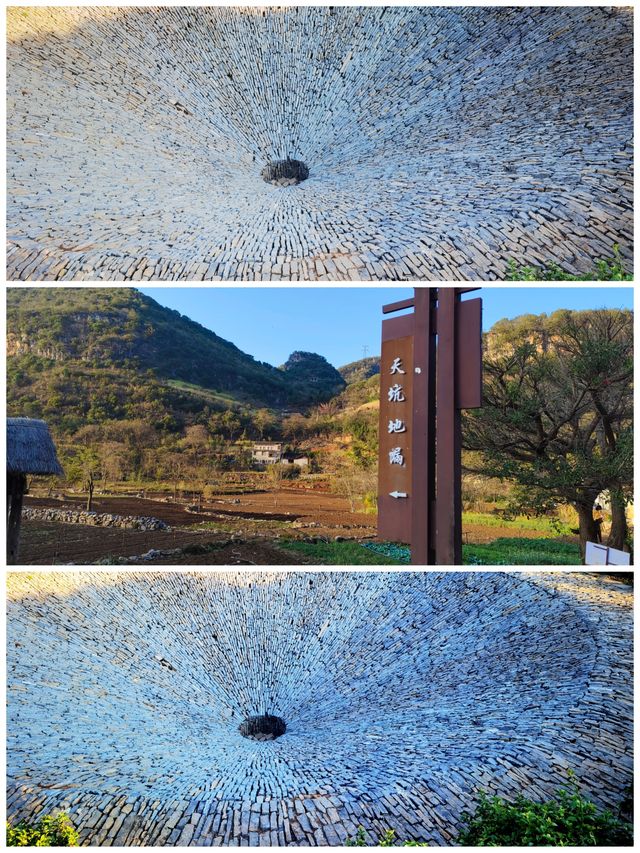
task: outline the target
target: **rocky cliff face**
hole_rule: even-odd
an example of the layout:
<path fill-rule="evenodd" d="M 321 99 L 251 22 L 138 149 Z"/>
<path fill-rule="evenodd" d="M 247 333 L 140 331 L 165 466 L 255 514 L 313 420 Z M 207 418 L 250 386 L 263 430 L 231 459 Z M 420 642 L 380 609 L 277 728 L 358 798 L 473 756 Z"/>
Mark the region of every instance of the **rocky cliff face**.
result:
<path fill-rule="evenodd" d="M 42 358 L 48 359 L 54 361 L 63 361 L 67 355 L 62 348 L 52 345 L 44 345 L 24 334 L 15 334 L 8 331 L 6 341 L 6 353 L 7 357 L 25 355 L 30 353 Z"/>

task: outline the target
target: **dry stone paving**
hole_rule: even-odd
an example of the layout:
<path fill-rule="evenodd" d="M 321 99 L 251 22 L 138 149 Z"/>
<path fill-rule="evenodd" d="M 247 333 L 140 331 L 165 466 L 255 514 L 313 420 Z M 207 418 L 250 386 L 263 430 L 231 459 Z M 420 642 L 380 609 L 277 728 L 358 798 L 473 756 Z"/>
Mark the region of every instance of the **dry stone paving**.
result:
<path fill-rule="evenodd" d="M 595 259 L 611 256 L 617 242 L 627 270 L 632 271 L 632 9 L 617 7 L 294 7 L 109 7 L 9 8 L 8 13 L 8 277 L 13 280 L 450 280 L 504 278 L 509 260 L 536 265 L 554 261 L 572 273 L 591 270 Z M 265 181 L 262 170 L 288 159 L 303 163 L 309 177 Z"/>
<path fill-rule="evenodd" d="M 362 825 L 374 836 L 392 826 L 401 836 L 444 846 L 455 842 L 462 810 L 473 806 L 479 787 L 501 795 L 543 797 L 556 790 L 573 768 L 585 793 L 601 805 L 616 807 L 632 774 L 631 592 L 624 584 L 583 573 L 310 572 L 216 571 L 138 571 L 9 573 L 8 578 L 8 817 L 14 819 L 65 809 L 72 815 L 85 845 L 340 845 Z M 271 740 L 255 740 L 239 730 L 250 718 L 277 717 L 286 730 Z"/>

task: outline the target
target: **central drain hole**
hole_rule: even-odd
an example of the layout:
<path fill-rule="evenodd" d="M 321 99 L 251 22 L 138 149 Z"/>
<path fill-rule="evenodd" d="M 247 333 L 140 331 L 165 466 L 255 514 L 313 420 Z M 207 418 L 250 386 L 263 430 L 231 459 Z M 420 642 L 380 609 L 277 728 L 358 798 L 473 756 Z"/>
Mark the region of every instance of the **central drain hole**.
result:
<path fill-rule="evenodd" d="M 309 177 L 309 169 L 303 162 L 288 158 L 284 160 L 275 161 L 268 164 L 262 170 L 261 175 L 264 181 L 279 186 L 292 186 L 300 183 Z"/>
<path fill-rule="evenodd" d="M 274 740 L 282 735 L 286 732 L 286 725 L 284 720 L 279 717 L 267 714 L 256 716 L 249 716 L 239 727 L 240 733 L 245 737 L 258 741 L 263 741 Z"/>

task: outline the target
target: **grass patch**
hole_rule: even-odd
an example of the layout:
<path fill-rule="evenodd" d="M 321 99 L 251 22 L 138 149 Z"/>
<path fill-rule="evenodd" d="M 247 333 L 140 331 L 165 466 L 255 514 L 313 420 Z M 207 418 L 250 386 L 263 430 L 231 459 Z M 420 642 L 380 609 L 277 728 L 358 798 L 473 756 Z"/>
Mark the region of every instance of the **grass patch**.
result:
<path fill-rule="evenodd" d="M 199 522 L 194 525 L 187 525 L 180 528 L 186 532 L 198 531 L 207 532 L 214 532 L 234 533 L 238 526 L 239 525 L 225 522 L 220 523 L 213 521 L 206 521 L 204 522 Z"/>
<path fill-rule="evenodd" d="M 376 553 L 368 548 L 364 548 L 359 541 L 339 542 L 329 542 L 319 541 L 315 543 L 291 540 L 286 540 L 278 543 L 279 547 L 299 554 L 321 564 L 332 565 L 401 565 L 403 561 L 394 557 L 388 556 L 384 553 Z"/>
<path fill-rule="evenodd" d="M 195 396 L 215 404 L 222 404 L 226 407 L 229 406 L 237 410 L 243 408 L 239 403 L 239 398 L 228 393 L 220 391 L 215 391 L 183 380 L 167 379 L 164 383 L 170 387 Z"/>
<path fill-rule="evenodd" d="M 463 563 L 470 565 L 581 565 L 579 546 L 576 544 L 563 542 L 551 539 L 529 539 L 518 537 L 512 538 L 500 538 L 488 544 L 470 545 L 463 545 Z"/>
<path fill-rule="evenodd" d="M 550 539 L 533 539 L 519 538 L 501 538 L 485 545 L 463 545 L 463 565 L 580 565 L 580 554 L 578 545 Z M 316 543 L 286 540 L 279 543 L 280 547 L 299 554 L 319 564 L 334 565 L 405 565 L 410 562 L 410 551 L 408 547 L 394 543 L 361 542 L 326 542 L 320 541 Z"/>
<path fill-rule="evenodd" d="M 463 512 L 462 517 L 463 524 L 475 524 L 487 527 L 500 527 L 517 530 L 530 530 L 548 533 L 554 536 L 571 535 L 571 529 L 569 525 L 556 519 L 551 519 L 544 517 L 531 517 L 519 516 L 510 519 L 506 519 L 497 514 L 473 512 Z"/>

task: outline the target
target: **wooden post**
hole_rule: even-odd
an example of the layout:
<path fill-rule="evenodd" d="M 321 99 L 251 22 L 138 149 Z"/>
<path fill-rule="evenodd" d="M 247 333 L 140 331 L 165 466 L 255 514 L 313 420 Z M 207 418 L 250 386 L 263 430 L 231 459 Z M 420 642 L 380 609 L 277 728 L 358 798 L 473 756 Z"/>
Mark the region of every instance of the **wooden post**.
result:
<path fill-rule="evenodd" d="M 438 342 L 436 375 L 437 391 L 436 420 L 436 465 L 437 477 L 436 528 L 435 545 L 437 565 L 458 565 L 462 563 L 461 501 L 461 422 L 460 411 L 456 404 L 456 389 L 455 378 L 457 374 L 455 354 L 456 315 L 459 298 L 457 290 L 453 288 L 438 288 Z"/>
<path fill-rule="evenodd" d="M 414 288 L 414 312 L 413 415 L 412 419 L 413 443 L 411 545 L 411 563 L 418 565 L 433 565 L 436 561 L 433 532 L 435 527 L 433 514 L 435 507 L 435 401 L 436 355 L 435 306 L 437 290 L 430 288 Z"/>
<path fill-rule="evenodd" d="M 414 289 L 414 298 L 383 306 L 383 314 L 414 308 L 414 313 L 383 321 L 382 334 L 379 461 L 378 534 L 390 540 L 409 543 L 411 547 L 411 562 L 416 565 L 458 565 L 462 564 L 461 437 L 461 409 L 482 406 L 481 299 L 461 301 L 461 295 L 478 288 L 423 288 Z M 392 356 L 408 369 L 401 371 L 403 398 L 411 410 L 394 409 L 391 403 L 389 367 Z M 407 417 L 406 431 L 403 423 L 394 418 Z M 386 432 L 401 432 L 401 437 L 390 436 Z M 397 441 L 396 456 L 389 452 Z"/>
<path fill-rule="evenodd" d="M 23 502 L 23 498 L 26 486 L 26 476 L 23 474 L 7 474 L 7 564 L 15 564 L 18 558 L 21 518 Z"/>

